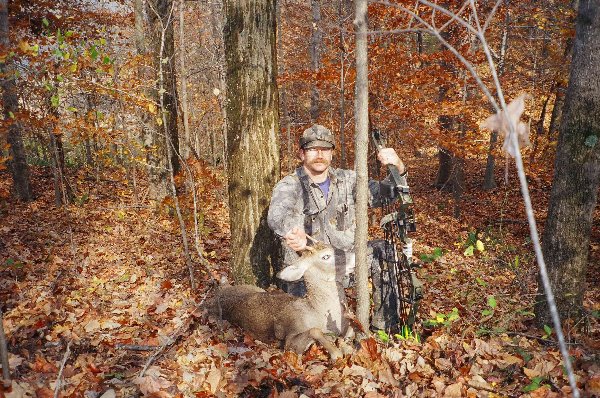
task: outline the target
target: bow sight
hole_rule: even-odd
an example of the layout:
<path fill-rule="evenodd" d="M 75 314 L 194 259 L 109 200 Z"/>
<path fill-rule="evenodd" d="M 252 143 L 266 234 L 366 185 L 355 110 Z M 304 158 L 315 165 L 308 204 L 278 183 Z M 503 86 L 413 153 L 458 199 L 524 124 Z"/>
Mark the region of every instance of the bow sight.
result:
<path fill-rule="evenodd" d="M 391 176 L 380 182 L 380 195 L 383 199 L 383 216 L 380 222 L 380 226 L 384 231 L 385 248 L 383 261 L 386 266 L 390 281 L 394 281 L 392 288 L 397 299 L 397 305 L 390 306 L 397 309 L 397 317 L 399 322 L 398 329 L 403 337 L 411 337 L 419 301 L 422 297 L 422 284 L 415 276 L 413 270 L 416 266 L 412 261 L 412 241 L 408 234 L 416 231 L 416 226 L 413 209 L 413 203 L 406 177 L 406 172 L 401 174 L 395 165 L 387 165 Z M 372 138 L 378 152 L 385 147 L 385 141 L 380 131 L 376 129 L 372 131 Z"/>

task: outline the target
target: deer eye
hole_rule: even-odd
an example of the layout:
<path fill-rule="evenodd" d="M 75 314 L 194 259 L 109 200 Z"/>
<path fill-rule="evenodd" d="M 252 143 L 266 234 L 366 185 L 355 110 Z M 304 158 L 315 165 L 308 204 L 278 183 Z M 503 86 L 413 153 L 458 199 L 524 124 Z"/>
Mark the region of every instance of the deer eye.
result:
<path fill-rule="evenodd" d="M 322 257 L 323 260 L 327 260 L 332 256 L 328 254 L 327 254 L 323 256 Z"/>

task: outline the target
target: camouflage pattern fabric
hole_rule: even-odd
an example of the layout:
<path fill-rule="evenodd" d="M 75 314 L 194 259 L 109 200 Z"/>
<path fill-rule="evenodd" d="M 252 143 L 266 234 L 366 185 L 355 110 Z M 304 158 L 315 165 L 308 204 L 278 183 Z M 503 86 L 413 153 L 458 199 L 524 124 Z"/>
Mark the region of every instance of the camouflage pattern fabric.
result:
<path fill-rule="evenodd" d="M 328 197 L 325 198 L 318 185 L 312 182 L 301 165 L 294 173 L 283 178 L 274 188 L 268 214 L 268 223 L 270 227 L 278 236 L 282 237 L 295 227 L 304 227 L 305 232 L 320 241 L 332 245 L 336 250 L 336 266 L 344 267 L 347 261 L 345 252 L 354 252 L 354 239 L 356 224 L 355 198 L 356 194 L 356 173 L 351 170 L 329 168 L 330 185 Z M 369 180 L 369 205 L 373 207 L 381 206 L 381 198 L 379 194 L 379 181 Z M 285 245 L 284 264 L 290 264 L 298 258 L 297 253 Z"/>

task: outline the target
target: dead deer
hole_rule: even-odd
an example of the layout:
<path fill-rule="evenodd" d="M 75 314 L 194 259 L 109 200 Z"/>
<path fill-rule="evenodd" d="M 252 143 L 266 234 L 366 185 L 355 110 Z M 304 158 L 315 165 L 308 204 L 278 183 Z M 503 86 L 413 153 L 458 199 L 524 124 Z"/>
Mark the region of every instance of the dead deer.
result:
<path fill-rule="evenodd" d="M 209 308 L 209 313 L 218 316 L 240 327 L 259 340 L 267 343 L 277 341 L 286 349 L 301 354 L 315 341 L 320 343 L 328 352 L 332 361 L 341 357 L 342 353 L 324 333 L 330 333 L 338 336 L 351 337 L 354 332 L 345 315 L 346 307 L 345 293 L 340 283 L 336 281 L 335 257 L 333 248 L 321 245 L 304 254 L 295 263 L 284 268 L 276 277 L 289 282 L 296 281 L 303 277 L 306 285 L 307 293 L 305 297 L 296 297 L 280 291 L 268 292 L 255 286 L 239 285 L 221 287 Z"/>

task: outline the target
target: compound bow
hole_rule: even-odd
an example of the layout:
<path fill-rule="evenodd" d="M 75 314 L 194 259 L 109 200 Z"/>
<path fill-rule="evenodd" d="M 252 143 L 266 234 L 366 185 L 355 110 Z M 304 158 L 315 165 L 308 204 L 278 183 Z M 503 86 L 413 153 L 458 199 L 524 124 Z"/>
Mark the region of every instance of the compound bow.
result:
<path fill-rule="evenodd" d="M 381 220 L 380 225 L 384 231 L 385 247 L 383 261 L 386 263 L 390 281 L 395 281 L 393 288 L 398 299 L 397 308 L 397 314 L 400 322 L 399 329 L 405 337 L 411 334 L 415 319 L 419 301 L 422 297 L 422 284 L 415 278 L 413 269 L 416 265 L 412 262 L 412 241 L 408 234 L 416 231 L 416 226 L 413 209 L 413 201 L 410 195 L 406 177 L 406 172 L 401 174 L 396 166 L 388 165 L 391 183 L 382 182 L 380 186 L 384 215 Z M 372 132 L 372 139 L 378 151 L 385 147 L 385 142 L 384 138 L 379 130 L 375 129 Z"/>

